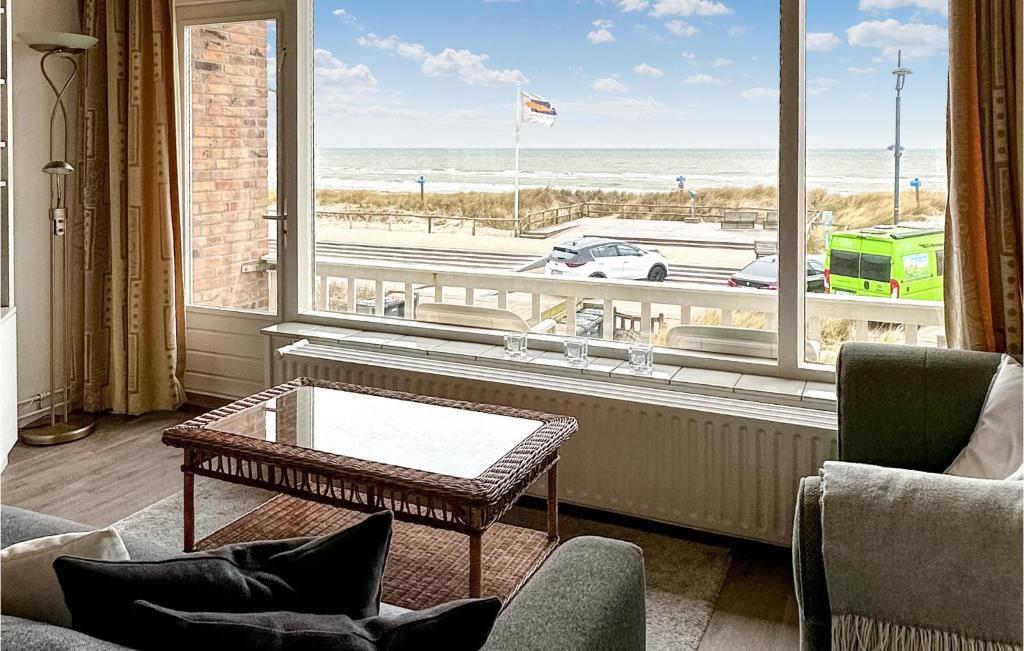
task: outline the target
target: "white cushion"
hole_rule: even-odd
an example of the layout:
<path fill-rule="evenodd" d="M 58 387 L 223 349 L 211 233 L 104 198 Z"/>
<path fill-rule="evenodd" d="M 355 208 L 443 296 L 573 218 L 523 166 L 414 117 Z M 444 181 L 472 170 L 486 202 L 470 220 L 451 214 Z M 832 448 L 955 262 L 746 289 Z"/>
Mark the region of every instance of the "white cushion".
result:
<path fill-rule="evenodd" d="M 969 442 L 945 472 L 951 475 L 987 479 L 1008 479 L 1024 464 L 1024 395 L 1024 368 L 1011 357 L 1004 355 L 990 386 L 975 429 Z"/>
<path fill-rule="evenodd" d="M 65 604 L 63 593 L 53 568 L 53 563 L 59 556 L 73 556 L 91 559 L 122 561 L 129 560 L 129 555 L 119 534 L 110 528 L 91 532 L 76 532 L 38 538 L 21 542 L 0 550 L 0 609 L 3 615 L 10 615 L 66 627 L 71 627 L 71 615 Z"/>

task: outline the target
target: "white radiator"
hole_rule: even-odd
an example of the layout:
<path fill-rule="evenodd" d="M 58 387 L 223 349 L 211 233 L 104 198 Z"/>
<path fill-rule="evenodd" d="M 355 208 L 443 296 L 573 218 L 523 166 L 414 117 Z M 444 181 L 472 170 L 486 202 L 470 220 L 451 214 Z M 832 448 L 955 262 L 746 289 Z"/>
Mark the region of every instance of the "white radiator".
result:
<path fill-rule="evenodd" d="M 732 399 L 690 395 L 669 389 L 644 389 L 591 380 L 558 377 L 374 352 L 346 349 L 303 341 L 280 349 L 273 366 L 275 384 L 301 376 L 346 382 L 434 396 L 510 406 L 575 416 L 581 429 L 563 449 L 559 470 L 560 498 L 565 502 L 708 531 L 784 545 L 790 542 L 797 484 L 801 477 L 816 474 L 824 459 L 835 455 L 835 413 Z"/>

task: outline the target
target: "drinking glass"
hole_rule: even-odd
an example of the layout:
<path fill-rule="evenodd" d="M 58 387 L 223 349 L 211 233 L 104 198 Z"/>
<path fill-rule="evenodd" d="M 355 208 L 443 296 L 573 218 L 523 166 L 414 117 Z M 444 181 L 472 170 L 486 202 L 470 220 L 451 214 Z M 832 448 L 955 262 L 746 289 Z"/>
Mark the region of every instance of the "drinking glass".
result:
<path fill-rule="evenodd" d="M 570 365 L 579 367 L 587 364 L 587 352 L 588 346 L 587 339 L 583 337 L 570 337 L 563 342 L 565 359 Z"/>
<path fill-rule="evenodd" d="M 653 370 L 653 348 L 652 344 L 636 343 L 628 347 L 629 368 L 636 375 L 651 375 Z"/>
<path fill-rule="evenodd" d="M 522 361 L 527 358 L 528 348 L 528 334 L 524 332 L 511 332 L 504 335 L 504 358 L 512 360 Z"/>

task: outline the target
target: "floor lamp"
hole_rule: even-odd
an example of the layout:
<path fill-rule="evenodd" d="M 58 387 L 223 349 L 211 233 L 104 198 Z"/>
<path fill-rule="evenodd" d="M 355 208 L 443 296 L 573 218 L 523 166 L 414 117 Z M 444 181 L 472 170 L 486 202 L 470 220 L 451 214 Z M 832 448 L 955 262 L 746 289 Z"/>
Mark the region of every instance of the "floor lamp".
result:
<path fill-rule="evenodd" d="M 51 238 L 49 242 L 50 278 L 49 305 L 49 414 L 39 421 L 19 431 L 20 441 L 32 445 L 49 445 L 68 442 L 86 437 L 94 430 L 95 421 L 86 413 L 70 413 L 72 395 L 68 370 L 73 368 L 71 349 L 69 260 L 70 254 L 66 239 L 68 227 L 68 186 L 75 169 L 67 159 L 69 154 L 68 131 L 68 113 L 63 99 L 78 73 L 77 56 L 97 44 L 97 39 L 88 35 L 54 32 L 19 33 L 19 38 L 31 48 L 43 53 L 40 64 L 42 74 L 55 95 L 55 101 L 50 113 L 49 132 L 49 161 L 41 168 L 49 181 Z M 71 63 L 71 74 L 60 84 L 55 82 L 46 66 L 52 58 Z M 55 147 L 57 120 L 60 116 L 63 148 L 58 151 Z M 58 278 L 60 282 L 60 324 L 57 320 L 57 290 Z M 60 383 L 57 378 L 58 349 L 60 362 Z M 58 394 L 61 406 L 58 410 Z"/>

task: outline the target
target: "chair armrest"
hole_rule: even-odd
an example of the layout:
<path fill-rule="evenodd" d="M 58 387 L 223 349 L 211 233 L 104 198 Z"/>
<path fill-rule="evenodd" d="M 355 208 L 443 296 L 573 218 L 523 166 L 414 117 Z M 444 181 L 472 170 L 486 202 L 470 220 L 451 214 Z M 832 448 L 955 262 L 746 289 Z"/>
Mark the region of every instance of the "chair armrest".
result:
<path fill-rule="evenodd" d="M 839 431 L 839 458 L 845 461 L 935 472 L 943 471 L 969 441 L 989 387 L 1000 361 L 999 354 L 905 346 L 850 343 L 842 347 L 836 364 Z"/>
<path fill-rule="evenodd" d="M 1022 587 L 1024 531 L 1024 484 L 1017 481 L 987 480 L 839 462 L 826 462 L 822 473 L 821 508 L 822 550 L 834 630 L 840 621 L 839 636 L 873 635 L 860 626 L 867 620 L 897 627 L 886 632 L 876 628 L 873 633 L 897 635 L 899 630 L 929 630 L 1009 645 L 1022 644 Z"/>
<path fill-rule="evenodd" d="M 800 480 L 794 519 L 792 550 L 795 594 L 800 616 L 800 638 L 802 651 L 829 651 L 831 647 L 831 612 L 822 554 L 820 498 L 820 477 L 812 476 Z"/>
<path fill-rule="evenodd" d="M 555 551 L 498 618 L 483 651 L 643 651 L 646 639 L 645 600 L 645 582 L 642 551 L 633 544 L 597 537 L 585 536 L 570 540 Z"/>
<path fill-rule="evenodd" d="M 535 325 L 530 327 L 530 333 L 547 334 L 554 332 L 558 324 L 554 319 L 546 319 L 541 321 Z"/>

